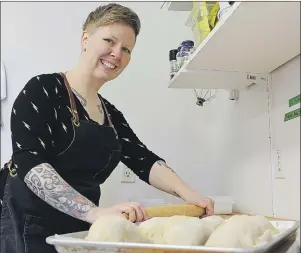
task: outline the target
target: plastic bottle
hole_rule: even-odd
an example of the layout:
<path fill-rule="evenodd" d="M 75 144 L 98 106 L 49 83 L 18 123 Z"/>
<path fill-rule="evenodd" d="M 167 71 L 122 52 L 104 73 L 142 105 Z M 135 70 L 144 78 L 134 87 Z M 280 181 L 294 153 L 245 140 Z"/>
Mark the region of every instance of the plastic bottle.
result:
<path fill-rule="evenodd" d="M 194 46 L 194 42 L 191 40 L 185 40 L 187 41 L 183 41 L 181 44 L 181 50 L 184 46 L 185 47 L 189 48 L 191 54 L 193 53 L 195 49 Z"/>
<path fill-rule="evenodd" d="M 176 49 L 172 49 L 174 50 L 170 50 L 169 53 L 170 69 L 170 76 L 171 80 L 173 78 L 175 74 L 179 69 L 176 56 L 177 56 L 178 50 Z"/>
<path fill-rule="evenodd" d="M 180 55 L 181 45 L 180 45 L 177 50 L 178 51 L 176 55 L 176 57 L 178 68 L 180 68 L 181 64 L 181 59 Z"/>
<path fill-rule="evenodd" d="M 181 44 L 180 56 L 181 60 L 180 67 L 181 67 L 188 61 L 190 56 L 194 51 L 194 42 L 190 40 L 185 40 L 187 41 L 183 41 Z"/>
<path fill-rule="evenodd" d="M 188 60 L 190 56 L 190 52 L 189 48 L 185 47 L 183 47 L 182 49 L 181 47 L 180 56 L 181 60 L 180 65 L 181 68 Z"/>

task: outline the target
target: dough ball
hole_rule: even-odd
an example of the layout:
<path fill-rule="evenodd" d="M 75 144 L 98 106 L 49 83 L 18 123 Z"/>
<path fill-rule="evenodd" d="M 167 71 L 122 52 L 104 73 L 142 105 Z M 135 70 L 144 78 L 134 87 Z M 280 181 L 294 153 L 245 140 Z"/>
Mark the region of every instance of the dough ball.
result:
<path fill-rule="evenodd" d="M 255 246 L 271 241 L 273 238 L 273 232 L 269 229 L 265 231 L 255 242 Z"/>
<path fill-rule="evenodd" d="M 276 234 L 279 233 L 279 230 L 275 228 L 267 218 L 263 216 L 259 215 L 254 215 L 256 216 L 248 216 L 251 221 L 254 225 L 259 226 L 260 231 L 263 232 L 267 230 L 270 230 L 272 234 Z"/>
<path fill-rule="evenodd" d="M 255 223 L 254 224 L 254 226 L 259 226 L 260 231 L 261 235 L 257 238 L 255 239 L 254 246 L 271 241 L 274 237 L 273 236 L 279 233 L 279 230 L 274 227 L 269 221 L 268 219 L 267 219 L 263 216 L 255 215 L 257 216 L 251 216 L 251 222 Z"/>
<path fill-rule="evenodd" d="M 139 228 L 139 229 L 142 233 L 150 242 L 158 244 L 162 244 L 164 243 L 163 239 L 163 235 L 165 226 L 165 224 L 168 218 L 166 217 L 155 217 L 140 223 Z"/>
<path fill-rule="evenodd" d="M 168 220 L 165 225 L 165 231 L 163 235 L 163 239 L 166 244 L 176 245 L 195 246 L 202 245 L 205 243 L 211 232 L 210 228 L 200 219 L 195 217 L 179 216 L 171 216 Z"/>
<path fill-rule="evenodd" d="M 211 235 L 205 244 L 205 246 L 212 247 L 240 248 L 245 248 L 254 247 L 258 241 L 266 238 L 263 236 L 266 231 L 269 230 L 274 233 L 278 232 L 272 225 L 265 217 L 261 216 L 235 215 L 230 217 L 227 221 L 216 228 Z M 268 235 L 268 231 L 266 235 Z"/>
<path fill-rule="evenodd" d="M 89 230 L 88 236 L 84 239 L 91 241 L 112 242 L 132 242 L 143 243 L 148 241 L 144 235 L 140 231 L 138 227 L 133 223 L 122 217 L 118 216 L 101 216 L 93 223 Z"/>
<path fill-rule="evenodd" d="M 209 216 L 201 219 L 204 224 L 211 230 L 211 233 L 210 234 L 219 226 L 225 222 L 225 221 L 222 217 L 214 215 L 213 216 Z"/>
<path fill-rule="evenodd" d="M 196 217 L 192 217 L 177 215 L 170 217 L 156 217 L 141 223 L 139 228 L 146 237 L 150 242 L 158 244 L 181 245 L 191 246 L 202 245 L 206 242 L 209 237 L 216 227 L 220 225 L 225 220 L 218 216 L 211 216 L 206 218 L 200 219 Z"/>

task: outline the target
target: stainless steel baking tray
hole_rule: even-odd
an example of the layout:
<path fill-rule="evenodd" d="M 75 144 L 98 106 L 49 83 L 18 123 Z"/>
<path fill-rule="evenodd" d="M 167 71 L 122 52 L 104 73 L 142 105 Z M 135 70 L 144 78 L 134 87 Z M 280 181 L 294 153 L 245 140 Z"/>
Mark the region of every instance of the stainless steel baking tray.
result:
<path fill-rule="evenodd" d="M 293 236 L 300 225 L 299 221 L 277 221 L 270 221 L 274 226 L 280 230 L 280 233 L 271 241 L 252 248 L 217 248 L 201 246 L 188 246 L 166 245 L 153 244 L 135 243 L 119 243 L 97 242 L 93 242 L 84 240 L 88 232 L 80 232 L 61 235 L 56 235 L 48 237 L 45 241 L 49 244 L 54 245 L 58 253 L 124 253 L 184 253 L 188 252 L 201 253 L 259 253 L 267 252 L 276 247 L 283 242 Z"/>

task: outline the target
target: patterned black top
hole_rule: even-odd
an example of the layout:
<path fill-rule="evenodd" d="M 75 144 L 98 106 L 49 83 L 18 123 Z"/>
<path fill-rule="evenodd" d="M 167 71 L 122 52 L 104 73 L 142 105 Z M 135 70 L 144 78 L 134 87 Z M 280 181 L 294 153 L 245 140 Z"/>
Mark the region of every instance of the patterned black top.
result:
<path fill-rule="evenodd" d="M 13 155 L 13 160 L 19 176 L 23 180 L 28 171 L 32 168 L 42 163 L 50 163 L 54 156 L 58 155 L 66 150 L 72 141 L 74 134 L 73 128 L 71 120 L 72 117 L 68 92 L 64 84 L 63 78 L 57 73 L 36 76 L 29 80 L 14 102 L 11 115 L 11 124 Z M 113 124 L 118 134 L 122 147 L 122 157 L 121 162 L 134 171 L 135 174 L 142 180 L 149 183 L 149 174 L 152 166 L 157 160 L 164 160 L 152 152 L 141 142 L 129 126 L 122 113 L 113 105 L 103 98 L 105 104 Z M 92 121 L 83 106 L 77 103 L 77 109 L 80 120 Z"/>

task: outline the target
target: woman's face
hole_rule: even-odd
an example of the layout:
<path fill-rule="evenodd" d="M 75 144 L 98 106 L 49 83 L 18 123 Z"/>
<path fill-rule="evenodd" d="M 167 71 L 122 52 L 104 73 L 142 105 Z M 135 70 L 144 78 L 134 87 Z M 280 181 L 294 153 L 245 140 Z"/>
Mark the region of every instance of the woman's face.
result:
<path fill-rule="evenodd" d="M 128 64 L 131 58 L 131 53 L 134 48 L 136 40 L 134 30 L 129 25 L 118 23 L 116 23 L 96 28 L 92 28 L 90 32 L 84 32 L 82 38 L 82 47 L 83 51 L 82 56 L 84 62 L 95 78 L 104 81 L 109 81 L 115 79 L 125 68 Z"/>

